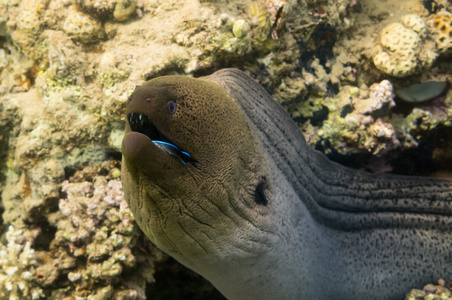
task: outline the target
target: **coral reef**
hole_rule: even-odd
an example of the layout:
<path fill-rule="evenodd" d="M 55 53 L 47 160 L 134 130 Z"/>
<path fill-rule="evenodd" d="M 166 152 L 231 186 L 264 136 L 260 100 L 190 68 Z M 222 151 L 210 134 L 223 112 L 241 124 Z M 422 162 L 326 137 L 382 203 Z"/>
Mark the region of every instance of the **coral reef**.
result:
<path fill-rule="evenodd" d="M 448 300 L 452 299 L 452 293 L 450 290 L 450 283 L 446 288 L 444 279 L 439 279 L 437 285 L 429 284 L 425 286 L 422 290 L 414 289 L 406 295 L 405 300 Z"/>
<path fill-rule="evenodd" d="M 426 36 L 425 22 L 418 16 L 413 14 L 402 17 L 401 23 L 393 23 L 385 27 L 380 33 L 374 50 L 373 61 L 376 67 L 380 70 L 390 75 L 398 77 L 405 77 L 419 71 L 430 67 L 438 55 L 433 44 L 425 40 Z"/>
<path fill-rule="evenodd" d="M 14 230 L 11 225 L 6 237 L 9 244 L 0 250 L 0 263 L 2 267 L 0 274 L 0 295 L 20 299 L 28 295 L 32 299 L 48 298 L 53 299 L 61 299 L 73 296 L 90 299 L 120 298 L 125 299 L 145 299 L 145 284 L 153 281 L 153 262 L 162 258 L 159 251 L 153 249 L 154 255 L 145 254 L 141 251 L 150 247 L 139 235 L 139 231 L 133 221 L 133 217 L 124 200 L 118 170 L 113 163 L 108 162 L 103 164 L 77 171 L 70 179 L 62 182 L 62 192 L 68 196 L 58 201 L 58 209 L 47 216 L 46 228 L 30 231 Z M 48 250 L 35 251 L 31 247 L 44 242 Z M 100 173 L 107 173 L 103 177 Z"/>
<path fill-rule="evenodd" d="M 314 144 L 321 140 L 327 140 L 344 153 L 365 152 L 369 152 L 375 155 L 382 155 L 399 147 L 401 143 L 396 139 L 395 129 L 391 124 L 387 122 L 385 117 L 395 105 L 393 98 L 393 88 L 391 84 L 388 80 L 383 80 L 381 83 L 372 85 L 367 93 L 359 93 L 359 89 L 350 86 L 345 88 L 330 103 L 324 103 L 329 111 L 336 111 L 336 114 L 331 114 L 329 118 L 323 122 L 323 125 L 316 131 L 312 126 L 316 122 L 312 119 L 301 128 L 307 132 L 315 132 L 315 135 L 309 136 L 310 142 Z M 306 104 L 302 103 L 297 109 L 298 112 L 306 110 Z"/>
<path fill-rule="evenodd" d="M 38 264 L 38 259 L 33 249 L 31 248 L 32 240 L 30 236 L 27 237 L 22 230 L 17 230 L 11 225 L 8 229 L 6 236 L 7 245 L 0 244 L 0 298 L 13 300 L 24 299 L 41 299 L 44 295 L 42 290 L 35 281 L 36 271 L 36 267 Z"/>
<path fill-rule="evenodd" d="M 434 39 L 436 43 L 438 49 L 441 54 L 452 54 L 452 15 L 448 10 L 443 10 L 433 15 L 427 23 L 433 32 Z"/>
<path fill-rule="evenodd" d="M 64 295 L 69 296 L 73 294 L 86 298 L 101 297 L 106 293 L 112 298 L 135 299 L 145 299 L 145 283 L 153 280 L 152 273 L 153 266 L 149 259 L 132 253 L 133 248 L 137 246 L 139 240 L 137 236 L 138 232 L 131 213 L 124 200 L 120 181 L 111 177 L 117 177 L 118 169 L 108 164 L 104 164 L 103 169 L 109 172 L 108 176 L 98 176 L 99 170 L 94 167 L 87 167 L 62 183 L 62 191 L 67 194 L 66 198 L 58 200 L 59 213 L 49 218 L 49 225 L 57 229 L 50 245 L 51 252 L 55 253 L 51 261 L 38 267 L 36 271 L 44 276 L 38 282 L 45 287 L 57 285 L 58 278 L 63 278 L 72 283 L 72 290 L 53 288 L 51 292 L 52 299 Z M 141 270 L 134 275 L 123 275 L 137 270 Z"/>
<path fill-rule="evenodd" d="M 246 21 L 241 19 L 236 21 L 233 26 L 232 30 L 234 37 L 229 39 L 225 43 L 222 47 L 225 50 L 230 53 L 235 53 L 244 54 L 250 51 L 249 47 L 251 40 L 249 33 L 249 27 Z"/>
<path fill-rule="evenodd" d="M 104 36 L 104 33 L 101 22 L 97 20 L 90 16 L 84 13 L 78 11 L 74 9 L 67 16 L 63 24 L 63 29 L 66 34 L 74 40 L 79 41 L 86 43 L 91 43 Z"/>
<path fill-rule="evenodd" d="M 262 5 L 257 2 L 253 2 L 248 6 L 249 14 L 251 18 L 252 30 L 251 34 L 252 38 L 252 45 L 254 49 L 260 53 L 266 53 L 272 50 L 274 45 L 274 41 L 269 35 L 270 30 L 272 25 L 270 21 L 270 15 Z"/>
<path fill-rule="evenodd" d="M 27 0 L 21 2 L 18 15 L 15 23 L 13 22 L 9 22 L 8 26 L 12 32 L 11 35 L 16 44 L 20 46 L 22 50 L 32 55 L 31 48 L 35 43 L 37 38 L 42 31 L 44 22 L 42 15 L 46 8 L 48 4 L 49 0 Z"/>

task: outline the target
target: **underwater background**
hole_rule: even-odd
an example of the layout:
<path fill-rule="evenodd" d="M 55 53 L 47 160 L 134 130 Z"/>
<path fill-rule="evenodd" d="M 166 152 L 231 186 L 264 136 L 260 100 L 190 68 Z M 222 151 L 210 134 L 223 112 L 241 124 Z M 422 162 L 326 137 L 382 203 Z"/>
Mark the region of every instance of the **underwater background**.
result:
<path fill-rule="evenodd" d="M 412 175 L 452 177 L 452 93 L 449 86 L 452 69 L 452 2 L 448 0 L 402 0 L 398 1 L 348 0 L 260 0 L 211 0 L 0 0 L 0 299 L 224 299 L 209 283 L 159 250 L 142 234 L 124 200 L 121 184 L 121 144 L 125 127 L 125 104 L 135 86 L 158 76 L 177 74 L 199 77 L 227 67 L 239 67 L 258 81 L 290 113 L 311 146 L 343 164 L 373 172 L 389 172 Z M 452 297 L 447 284 L 452 278 L 445 279 L 411 292 L 406 299 L 431 299 L 435 293 L 447 299 Z"/>

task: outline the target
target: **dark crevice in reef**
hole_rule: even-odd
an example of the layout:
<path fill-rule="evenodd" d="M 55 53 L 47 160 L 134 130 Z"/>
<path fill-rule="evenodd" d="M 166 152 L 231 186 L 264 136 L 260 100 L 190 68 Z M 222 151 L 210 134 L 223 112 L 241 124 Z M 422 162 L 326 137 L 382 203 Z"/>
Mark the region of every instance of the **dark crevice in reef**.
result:
<path fill-rule="evenodd" d="M 316 72 L 310 67 L 315 58 L 319 59 L 319 62 L 329 74 L 330 68 L 326 63 L 335 56 L 333 52 L 333 48 L 337 39 L 338 34 L 334 26 L 327 23 L 320 23 L 310 37 L 314 44 L 310 46 L 306 44 L 303 40 L 298 41 L 298 45 L 300 49 L 302 54 L 299 58 L 301 69 L 305 68 L 304 69 L 308 72 Z M 314 46 L 314 49 L 311 47 Z"/>
<path fill-rule="evenodd" d="M 54 240 L 57 228 L 51 225 L 46 217 L 50 214 L 58 211 L 59 198 L 53 197 L 45 200 L 45 204 L 40 206 L 33 207 L 24 218 L 24 223 L 32 228 L 39 228 L 39 233 L 36 237 L 33 244 L 33 248 L 36 250 L 49 251 L 50 247 L 50 243 Z"/>
<path fill-rule="evenodd" d="M 446 177 L 452 175 L 452 156 L 449 149 L 452 147 L 452 141 L 446 137 L 452 136 L 452 128 L 441 126 L 432 131 L 427 135 L 422 136 L 418 142 L 418 147 L 402 151 L 396 149 L 387 153 L 382 156 L 375 156 L 370 153 L 348 154 L 342 154 L 326 139 L 319 140 L 315 145 L 315 149 L 325 154 L 331 160 L 346 166 L 357 169 L 362 169 L 374 173 L 384 172 L 402 175 L 419 176 L 431 176 L 436 175 L 440 177 Z"/>
<path fill-rule="evenodd" d="M 329 110 L 326 106 L 323 106 L 322 104 L 322 108 L 314 112 L 313 111 L 312 117 L 305 117 L 301 115 L 296 117 L 292 117 L 297 124 L 303 124 L 309 120 L 310 120 L 310 123 L 314 126 L 322 126 L 324 121 L 328 120 Z"/>
<path fill-rule="evenodd" d="M 2 214 L 3 216 L 4 211 L 3 207 L 2 207 L 0 203 L 0 233 L 0 234 L 4 231 L 3 229 L 3 225 L 4 225 Z M 2 190 L 0 188 L 0 195 L 1 195 Z M 1 203 L 2 200 L 0 196 L 0 202 Z"/>
<path fill-rule="evenodd" d="M 36 237 L 33 247 L 35 250 L 42 251 L 49 251 L 51 242 L 54 240 L 56 231 L 57 231 L 57 227 L 52 226 L 51 227 L 47 221 L 37 225 L 41 228 L 41 230 L 40 234 Z"/>
<path fill-rule="evenodd" d="M 418 176 L 427 176 L 441 173 L 450 175 L 452 172 L 452 155 L 450 151 L 452 144 L 452 140 L 448 137 L 452 136 L 452 128 L 443 126 L 439 126 L 427 134 L 422 135 L 416 148 L 406 150 L 393 160 L 392 164 L 393 168 L 393 173 L 400 174 Z"/>
<path fill-rule="evenodd" d="M 69 178 L 73 176 L 75 174 L 76 170 L 77 169 L 67 166 L 65 168 L 64 166 L 64 171 L 65 175 L 64 176 L 65 180 L 69 180 Z"/>
<path fill-rule="evenodd" d="M 339 152 L 328 139 L 321 139 L 314 145 L 314 149 L 325 154 L 329 159 L 336 162 L 348 167 L 352 168 L 359 169 L 362 164 L 369 156 L 368 154 L 363 155 L 359 154 L 347 154 L 347 155 L 339 153 Z"/>
<path fill-rule="evenodd" d="M 13 116 L 18 116 L 15 113 L 15 109 L 9 109 L 0 102 L 0 234 L 6 230 L 3 225 L 3 218 L 2 216 L 4 211 L 2 195 L 3 189 L 6 179 L 7 164 L 8 160 L 10 139 L 13 134 L 13 130 L 15 123 Z"/>
<path fill-rule="evenodd" d="M 155 265 L 156 270 L 154 277 L 156 282 L 148 285 L 146 289 L 146 293 L 147 299 L 160 300 L 184 300 L 188 299 L 207 300 L 225 300 L 224 296 L 219 292 L 206 280 L 199 275 L 188 269 L 180 264 L 172 258 L 169 257 L 166 261 Z"/>
<path fill-rule="evenodd" d="M 110 149 L 106 149 L 105 153 L 107 158 L 113 160 L 121 161 L 122 157 L 122 153 L 114 149 L 108 148 Z"/>

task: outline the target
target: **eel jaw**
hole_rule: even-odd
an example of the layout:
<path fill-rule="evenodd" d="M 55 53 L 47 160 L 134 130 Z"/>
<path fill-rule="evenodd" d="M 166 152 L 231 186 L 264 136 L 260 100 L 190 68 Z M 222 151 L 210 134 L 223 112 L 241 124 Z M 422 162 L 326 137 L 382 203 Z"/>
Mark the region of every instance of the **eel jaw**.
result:
<path fill-rule="evenodd" d="M 185 151 L 164 135 L 159 131 L 150 117 L 144 114 L 136 112 L 127 114 L 127 118 L 130 128 L 131 132 L 137 132 L 145 135 L 152 141 L 156 144 L 155 141 L 167 143 L 171 145 L 175 148 L 179 150 L 183 153 L 187 154 Z M 188 162 L 196 165 L 197 161 L 189 156 L 184 155 L 183 157 L 178 156 L 184 164 Z M 166 151 L 160 147 L 159 147 L 162 151 Z"/>
<path fill-rule="evenodd" d="M 129 113 L 127 117 L 128 121 L 131 131 L 139 132 L 147 136 L 152 140 L 161 140 L 166 142 L 173 143 L 168 139 L 160 132 L 152 121 L 150 117 L 144 114 L 140 113 Z"/>

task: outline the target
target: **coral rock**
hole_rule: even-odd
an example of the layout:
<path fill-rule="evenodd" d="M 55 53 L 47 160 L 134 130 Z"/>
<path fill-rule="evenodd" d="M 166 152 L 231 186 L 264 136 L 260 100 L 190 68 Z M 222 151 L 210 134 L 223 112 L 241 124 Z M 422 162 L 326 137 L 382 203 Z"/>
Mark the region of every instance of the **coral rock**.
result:
<path fill-rule="evenodd" d="M 120 22 L 126 21 L 133 12 L 135 11 L 136 7 L 136 1 L 130 1 L 129 5 L 127 7 L 124 2 L 125 1 L 118 1 L 115 6 L 115 9 L 113 15 L 115 19 L 116 20 Z"/>
<path fill-rule="evenodd" d="M 32 47 L 35 44 L 37 35 L 38 36 L 43 28 L 43 20 L 41 15 L 43 11 L 47 5 L 47 0 L 40 0 L 36 1 L 26 0 L 21 3 L 20 8 L 20 12 L 17 17 L 17 21 L 16 23 L 17 29 L 12 32 L 12 37 L 15 43 L 25 52 L 29 54 L 30 50 L 26 48 Z"/>
<path fill-rule="evenodd" d="M 75 40 L 87 43 L 93 42 L 100 38 L 104 36 L 102 25 L 99 21 L 88 15 L 74 10 L 67 16 L 63 25 L 63 29 L 66 33 L 70 37 Z"/>
<path fill-rule="evenodd" d="M 19 29 L 27 32 L 34 35 L 38 34 L 42 25 L 42 20 L 40 19 L 40 15 L 38 11 L 24 10 L 22 10 L 18 17 L 17 26 Z"/>

